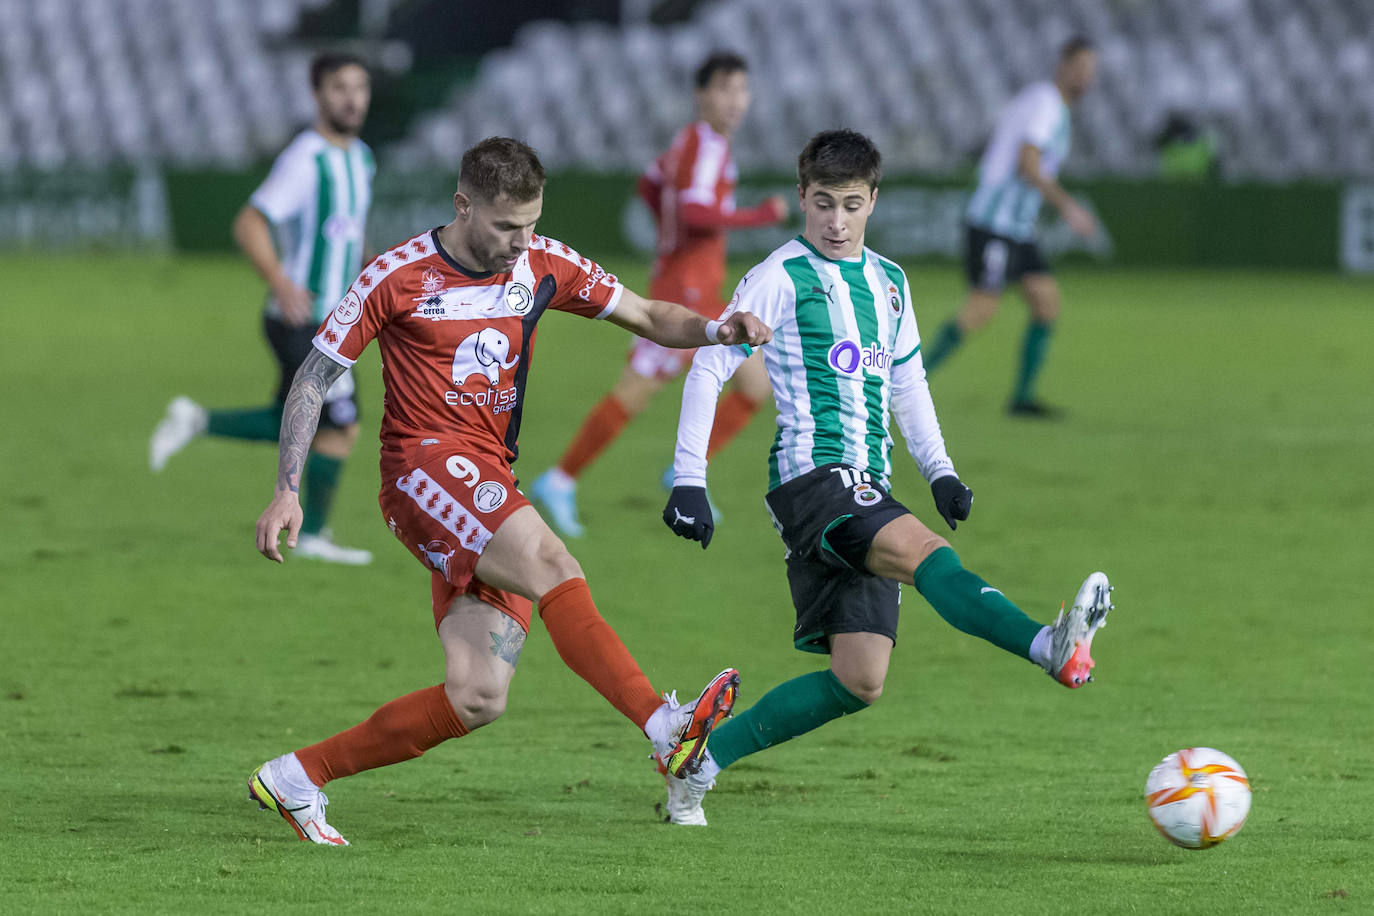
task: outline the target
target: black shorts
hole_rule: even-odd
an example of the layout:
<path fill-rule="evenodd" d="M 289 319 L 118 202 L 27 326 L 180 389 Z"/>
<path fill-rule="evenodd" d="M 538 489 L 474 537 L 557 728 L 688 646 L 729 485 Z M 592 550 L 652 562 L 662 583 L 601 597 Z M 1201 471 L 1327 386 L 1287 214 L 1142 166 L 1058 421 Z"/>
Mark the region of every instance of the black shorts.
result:
<path fill-rule="evenodd" d="M 1019 282 L 1025 274 L 1050 273 L 1050 268 L 1034 241 L 1019 241 L 965 224 L 966 242 L 965 263 L 968 282 L 973 288 L 999 293 L 1005 286 Z"/>
<path fill-rule="evenodd" d="M 796 615 L 793 646 L 802 651 L 829 653 L 829 635 L 854 632 L 871 632 L 887 636 L 895 642 L 900 598 L 899 582 L 867 573 L 863 564 L 874 537 L 882 527 L 910 511 L 869 479 L 869 473 L 837 464 L 825 465 L 769 491 L 765 501 L 787 549 L 787 573 Z"/>
<path fill-rule="evenodd" d="M 295 376 L 304 360 L 314 349 L 312 342 L 317 329 L 316 325 L 308 323 L 298 326 L 289 324 L 277 317 L 263 313 L 263 330 L 279 367 L 279 383 L 276 395 L 277 405 L 284 405 Z M 346 379 L 342 378 L 331 388 L 322 407 L 318 429 L 340 429 L 359 422 L 359 406 L 356 389 L 349 369 Z"/>

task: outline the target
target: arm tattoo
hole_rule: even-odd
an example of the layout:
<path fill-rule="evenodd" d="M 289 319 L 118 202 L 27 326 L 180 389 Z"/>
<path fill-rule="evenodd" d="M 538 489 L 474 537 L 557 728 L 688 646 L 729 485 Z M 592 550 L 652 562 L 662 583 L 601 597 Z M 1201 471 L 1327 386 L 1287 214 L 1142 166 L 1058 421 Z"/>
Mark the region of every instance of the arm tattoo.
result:
<path fill-rule="evenodd" d="M 299 492 L 304 464 L 316 431 L 325 395 L 333 382 L 343 374 L 346 368 L 313 348 L 297 372 L 283 409 L 279 443 L 280 449 L 277 488 Z"/>
<path fill-rule="evenodd" d="M 513 619 L 502 615 L 501 632 L 489 631 L 492 641 L 491 652 L 514 667 L 517 663 L 520 654 L 526 639 L 526 633 Z"/>

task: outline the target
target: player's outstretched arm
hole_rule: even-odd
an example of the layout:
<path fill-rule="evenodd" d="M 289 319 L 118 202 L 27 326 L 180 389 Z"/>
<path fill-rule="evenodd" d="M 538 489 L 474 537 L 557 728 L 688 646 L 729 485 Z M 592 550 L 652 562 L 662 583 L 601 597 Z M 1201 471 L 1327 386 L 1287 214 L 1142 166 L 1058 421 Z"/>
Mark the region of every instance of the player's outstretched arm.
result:
<path fill-rule="evenodd" d="M 1021 147 L 1018 159 L 1018 171 L 1022 179 L 1039 191 L 1044 199 L 1056 207 L 1072 231 L 1084 238 L 1092 238 L 1097 232 L 1096 220 L 1089 211 L 1077 203 L 1055 178 L 1045 175 L 1041 167 L 1041 150 L 1028 142 Z"/>
<path fill-rule="evenodd" d="M 295 548 L 302 519 L 302 511 L 299 501 L 299 491 L 304 465 L 317 428 L 325 395 L 334 381 L 342 375 L 346 368 L 313 348 L 298 370 L 284 405 L 280 436 L 278 472 L 274 497 L 257 522 L 257 548 L 265 557 L 280 563 L 282 559 L 277 539 L 284 529 L 287 534 L 287 546 Z"/>
<path fill-rule="evenodd" d="M 628 289 L 624 289 L 619 302 L 606 320 L 663 346 L 684 349 L 713 344 L 761 346 L 772 339 L 772 329 L 749 312 L 732 312 L 720 321 L 709 321 L 677 303 L 646 299 Z"/>

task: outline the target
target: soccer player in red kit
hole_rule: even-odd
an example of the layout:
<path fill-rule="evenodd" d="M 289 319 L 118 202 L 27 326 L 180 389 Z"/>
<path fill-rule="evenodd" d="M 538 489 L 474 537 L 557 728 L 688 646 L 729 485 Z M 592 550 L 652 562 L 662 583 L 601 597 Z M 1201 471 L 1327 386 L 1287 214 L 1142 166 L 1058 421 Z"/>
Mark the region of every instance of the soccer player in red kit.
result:
<path fill-rule="evenodd" d="M 746 60 L 731 52 L 715 52 L 701 64 L 695 74 L 697 120 L 683 128 L 671 145 L 640 178 L 638 192 L 656 216 L 659 250 L 652 270 L 649 292 L 656 299 L 678 302 L 711 319 L 722 313 L 727 230 L 775 224 L 787 216 L 786 200 L 777 195 L 750 209 L 735 209 L 734 192 L 738 177 L 728 142 L 744 117 L 750 98 Z M 543 507 L 560 534 L 576 538 L 584 533 L 575 502 L 577 477 L 669 381 L 681 374 L 691 362 L 694 350 L 669 348 L 643 338 L 633 341 L 627 365 L 610 392 L 591 411 L 558 463 L 533 482 L 530 493 Z M 710 442 L 711 456 L 745 427 L 760 403 L 772 395 L 760 357 L 754 357 L 735 374 L 732 389 L 719 406 Z"/>
<path fill-rule="evenodd" d="M 533 150 L 516 140 L 489 137 L 463 154 L 452 222 L 401 244 L 371 261 L 320 327 L 285 402 L 275 495 L 257 524 L 257 549 L 280 563 L 279 534 L 295 547 L 303 515 L 296 492 L 327 389 L 374 338 L 381 347 L 385 396 L 382 433 L 380 508 L 392 532 L 431 572 L 434 619 L 445 656 L 445 682 L 393 700 L 351 729 L 263 764 L 249 779 L 250 796 L 288 821 L 302 840 L 345 846 L 344 838 L 325 821 L 325 782 L 415 757 L 446 739 L 459 738 L 499 717 L 529 627 L 533 600 L 563 661 L 644 731 L 667 768 L 688 773 L 698 766 L 711 728 L 730 712 L 739 674 L 728 667 L 694 701 L 681 705 L 656 693 L 618 636 L 597 612 L 579 565 L 516 487 L 512 472 L 535 325 L 547 308 L 605 320 L 670 347 L 690 348 L 714 343 L 759 345 L 772 337 L 769 329 L 745 312 L 710 321 L 671 302 L 642 299 L 596 264 L 560 242 L 533 234 L 542 206 L 543 168 Z"/>

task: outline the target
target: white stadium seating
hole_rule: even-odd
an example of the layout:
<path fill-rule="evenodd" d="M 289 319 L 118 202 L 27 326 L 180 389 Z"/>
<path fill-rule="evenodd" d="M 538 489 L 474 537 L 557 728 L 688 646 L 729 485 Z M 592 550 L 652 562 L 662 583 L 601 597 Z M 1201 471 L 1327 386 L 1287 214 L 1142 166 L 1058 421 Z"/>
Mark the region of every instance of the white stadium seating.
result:
<path fill-rule="evenodd" d="M 788 170 L 805 138 L 821 128 L 846 125 L 871 133 L 894 170 L 952 171 L 973 161 L 999 108 L 1022 84 L 1049 74 L 1057 46 L 1071 34 L 1084 33 L 1101 46 L 1101 82 L 1076 112 L 1074 173 L 1146 174 L 1154 163 L 1152 138 L 1170 111 L 1184 111 L 1219 137 L 1223 172 L 1231 178 L 1374 176 L 1374 4 L 1359 0 L 726 0 L 702 5 L 690 22 L 670 27 L 530 22 L 510 47 L 486 55 L 475 79 L 455 88 L 447 106 L 418 116 L 404 140 L 378 152 L 389 168 L 452 168 L 455 151 L 488 134 L 516 135 L 534 144 L 549 165 L 608 170 L 640 169 L 689 117 L 691 68 L 713 47 L 738 49 L 752 61 L 755 107 L 735 145 L 743 169 Z M 23 165 L 46 169 L 133 162 L 236 168 L 272 155 L 314 111 L 305 75 L 310 52 L 283 43 L 303 12 L 327 0 L 0 0 L 0 169 Z"/>

